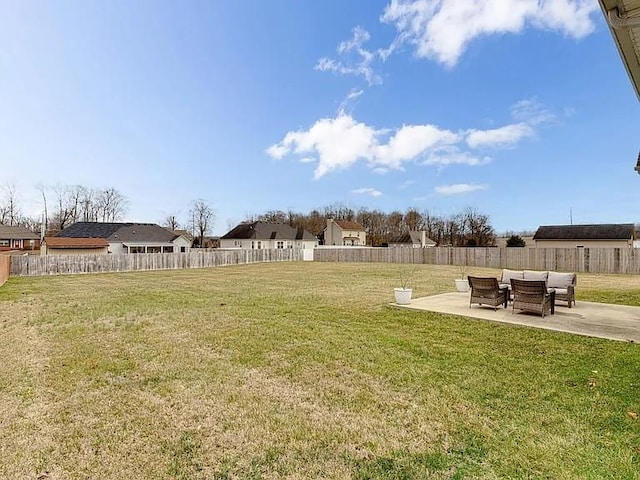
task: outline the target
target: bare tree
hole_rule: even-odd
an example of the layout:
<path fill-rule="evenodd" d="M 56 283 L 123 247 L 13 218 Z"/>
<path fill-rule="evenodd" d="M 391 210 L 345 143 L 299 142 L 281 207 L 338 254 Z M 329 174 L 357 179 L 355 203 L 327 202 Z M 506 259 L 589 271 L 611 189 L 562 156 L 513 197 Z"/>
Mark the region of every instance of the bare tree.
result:
<path fill-rule="evenodd" d="M 195 236 L 196 232 L 199 239 L 199 245 L 202 249 L 204 245 L 204 237 L 213 224 L 215 217 L 213 209 L 206 200 L 202 199 L 193 200 L 189 214 L 191 217 L 191 226 Z"/>
<path fill-rule="evenodd" d="M 410 208 L 405 212 L 403 222 L 407 230 L 411 231 L 415 231 L 422 230 L 423 224 L 422 216 L 419 211 L 415 208 Z"/>
<path fill-rule="evenodd" d="M 36 188 L 40 193 L 42 197 L 43 205 L 43 215 L 41 229 L 41 237 L 45 236 L 48 229 L 49 218 L 48 215 L 48 209 L 46 193 L 46 188 L 43 184 L 39 184 Z"/>
<path fill-rule="evenodd" d="M 269 223 L 286 223 L 288 215 L 284 211 L 278 210 L 270 210 L 258 216 L 258 221 Z"/>
<path fill-rule="evenodd" d="M 162 220 L 161 224 L 166 228 L 170 230 L 176 230 L 180 228 L 180 224 L 178 220 L 176 215 L 170 214 L 171 215 L 168 215 Z"/>
<path fill-rule="evenodd" d="M 70 189 L 68 186 L 58 185 L 54 189 L 56 197 L 56 211 L 53 218 L 53 223 L 57 229 L 62 230 L 69 224 L 73 222 L 74 212 L 74 205 L 69 200 L 69 193 Z"/>
<path fill-rule="evenodd" d="M 460 243 L 467 246 L 491 246 L 495 245 L 495 240 L 496 236 L 493 227 L 490 225 L 488 216 L 477 212 L 474 208 L 470 207 L 463 212 L 461 216 L 464 227 L 464 236 Z"/>
<path fill-rule="evenodd" d="M 17 225 L 20 217 L 20 213 L 17 196 L 17 190 L 14 184 L 7 184 L 2 187 L 4 194 L 3 202 L 0 205 L 0 224 L 12 226 Z"/>
<path fill-rule="evenodd" d="M 113 188 L 106 188 L 106 189 L 99 191 L 95 202 L 98 218 L 100 218 L 102 222 L 112 222 L 118 220 L 126 213 L 128 205 L 127 199 L 117 190 Z"/>
<path fill-rule="evenodd" d="M 404 217 L 402 213 L 398 210 L 390 212 L 392 213 L 387 214 L 387 233 L 388 237 L 395 237 L 402 234 L 403 230 L 403 221 Z"/>

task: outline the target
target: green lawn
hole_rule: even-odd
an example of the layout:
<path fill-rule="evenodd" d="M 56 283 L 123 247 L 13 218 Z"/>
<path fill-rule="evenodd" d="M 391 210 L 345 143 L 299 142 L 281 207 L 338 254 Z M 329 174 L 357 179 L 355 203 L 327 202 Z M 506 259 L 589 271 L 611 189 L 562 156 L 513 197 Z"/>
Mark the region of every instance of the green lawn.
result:
<path fill-rule="evenodd" d="M 378 264 L 280 263 L 198 270 L 10 279 L 0 290 L 0 478 L 182 479 L 199 478 L 391 478 L 546 478 L 559 479 L 640 478 L 640 420 L 632 417 L 640 408 L 640 346 L 426 312 L 389 308 L 400 270 L 412 270 L 414 297 L 452 291 L 456 268 L 421 265 L 417 267 Z M 579 274 L 577 299 L 640 305 L 639 277 Z M 498 274 L 494 269 L 468 272 Z"/>

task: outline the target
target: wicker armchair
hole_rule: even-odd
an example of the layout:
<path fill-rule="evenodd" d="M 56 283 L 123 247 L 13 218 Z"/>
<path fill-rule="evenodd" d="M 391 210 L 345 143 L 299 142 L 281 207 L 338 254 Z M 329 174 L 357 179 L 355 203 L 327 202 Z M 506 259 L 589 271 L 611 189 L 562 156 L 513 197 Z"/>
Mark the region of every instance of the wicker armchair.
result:
<path fill-rule="evenodd" d="M 548 282 L 547 287 L 555 289 L 555 301 L 559 300 L 566 301 L 569 309 L 576 304 L 575 297 L 575 287 L 577 283 L 577 277 L 576 273 L 567 273 L 549 272 Z"/>
<path fill-rule="evenodd" d="M 538 313 L 544 317 L 546 313 L 553 313 L 553 304 L 555 300 L 555 292 L 549 292 L 545 281 L 527 280 L 520 280 L 511 278 L 511 283 L 513 295 L 513 310 L 518 309 Z"/>
<path fill-rule="evenodd" d="M 495 311 L 499 305 L 504 305 L 506 309 L 506 289 L 500 287 L 497 279 L 492 277 L 478 277 L 468 276 L 468 281 L 471 288 L 470 303 L 470 308 L 473 303 L 477 303 L 481 305 L 486 305 L 493 306 Z"/>

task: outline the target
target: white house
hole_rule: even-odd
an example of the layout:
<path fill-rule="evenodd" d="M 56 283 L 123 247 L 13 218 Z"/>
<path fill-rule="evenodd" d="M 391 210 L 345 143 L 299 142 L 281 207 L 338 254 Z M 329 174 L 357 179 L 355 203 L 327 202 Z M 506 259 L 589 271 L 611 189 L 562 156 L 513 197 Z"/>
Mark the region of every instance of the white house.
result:
<path fill-rule="evenodd" d="M 317 245 L 317 239 L 309 232 L 300 228 L 295 228 L 283 223 L 252 222 L 254 223 L 242 223 L 238 225 L 219 239 L 220 248 L 261 249 L 280 249 L 289 248 L 312 249 Z"/>
<path fill-rule="evenodd" d="M 366 232 L 362 226 L 355 222 L 339 220 L 327 219 L 327 225 L 324 231 L 324 244 L 328 246 L 366 246 Z"/>
<path fill-rule="evenodd" d="M 58 233 L 55 237 L 74 238 L 103 238 L 109 242 L 108 253 L 118 254 L 129 253 L 165 253 L 188 252 L 191 246 L 191 241 L 184 236 L 155 224 L 143 223 L 95 222 L 77 222 Z"/>

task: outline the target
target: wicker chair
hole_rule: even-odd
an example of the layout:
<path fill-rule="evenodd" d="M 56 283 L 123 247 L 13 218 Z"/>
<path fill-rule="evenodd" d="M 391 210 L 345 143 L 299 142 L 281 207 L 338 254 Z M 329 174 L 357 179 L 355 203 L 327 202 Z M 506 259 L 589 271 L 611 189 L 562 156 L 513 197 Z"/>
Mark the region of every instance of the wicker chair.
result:
<path fill-rule="evenodd" d="M 477 303 L 481 305 L 486 305 L 493 306 L 495 311 L 499 305 L 504 305 L 506 309 L 506 297 L 505 295 L 506 289 L 500 287 L 497 279 L 493 277 L 478 277 L 468 276 L 468 281 L 471 288 L 470 303 L 470 308 L 473 303 Z"/>
<path fill-rule="evenodd" d="M 577 277 L 576 273 L 567 273 L 549 272 L 549 276 L 547 286 L 555 290 L 555 301 L 559 300 L 566 301 L 569 309 L 576 304 L 575 297 L 575 287 L 577 283 Z"/>
<path fill-rule="evenodd" d="M 555 293 L 548 291 L 545 281 L 527 280 L 520 280 L 511 278 L 511 283 L 513 295 L 513 310 L 518 309 L 538 313 L 544 317 L 546 313 L 553 313 L 553 303 L 555 299 Z"/>

